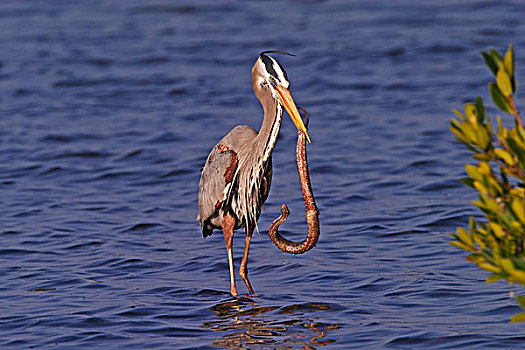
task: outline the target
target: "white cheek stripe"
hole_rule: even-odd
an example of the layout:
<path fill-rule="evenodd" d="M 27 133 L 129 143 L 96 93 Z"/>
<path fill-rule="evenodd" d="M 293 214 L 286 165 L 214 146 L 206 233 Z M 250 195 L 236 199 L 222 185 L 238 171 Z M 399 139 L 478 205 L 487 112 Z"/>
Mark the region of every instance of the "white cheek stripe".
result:
<path fill-rule="evenodd" d="M 277 105 L 277 113 L 276 118 L 272 127 L 272 128 L 269 141 L 264 153 L 263 157 L 263 161 L 266 162 L 270 155 L 276 143 L 282 119 L 282 108 L 279 102 Z"/>
<path fill-rule="evenodd" d="M 284 73 L 281 68 L 280 66 L 274 58 L 267 56 L 271 59 L 273 68 L 277 74 L 282 86 L 288 88 L 289 84 L 289 83 L 285 77 L 284 78 Z"/>

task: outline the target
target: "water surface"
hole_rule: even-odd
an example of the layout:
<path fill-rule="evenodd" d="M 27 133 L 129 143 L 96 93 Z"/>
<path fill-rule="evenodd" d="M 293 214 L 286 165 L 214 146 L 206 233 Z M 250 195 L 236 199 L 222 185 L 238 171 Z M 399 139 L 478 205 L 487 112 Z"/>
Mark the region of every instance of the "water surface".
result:
<path fill-rule="evenodd" d="M 487 98 L 488 69 L 484 68 L 478 51 L 515 44 L 519 68 L 525 66 L 525 7 L 518 1 L 441 1 L 437 3 L 406 1 L 291 1 L 287 2 L 229 1 L 61 1 L 36 1 L 0 2 L 0 192 L 1 196 L 0 295 L 0 345 L 7 348 L 166 348 L 432 348 L 518 348 L 525 339 L 523 326 L 507 322 L 519 310 L 504 283 L 485 284 L 486 274 L 465 261 L 464 254 L 448 244 L 448 234 L 477 212 L 469 205 L 475 195 L 458 182 L 470 155 L 455 143 L 447 127 L 451 112 L 479 94 Z M 250 70 L 260 50 L 285 49 L 297 57 L 278 57 L 290 76 L 294 98 L 311 114 L 309 158 L 313 188 L 320 210 L 322 236 L 316 248 L 302 256 L 282 255 L 267 238 L 267 229 L 285 202 L 293 212 L 281 230 L 288 238 L 299 239 L 307 232 L 295 164 L 296 129 L 286 116 L 274 154 L 274 177 L 270 196 L 252 243 L 249 265 L 255 295 L 245 295 L 246 287 L 238 280 L 239 298 L 230 297 L 226 251 L 220 231 L 204 240 L 195 221 L 199 172 L 212 145 L 238 123 L 259 128 L 263 114 L 252 91 Z M 239 231 L 233 248 L 238 269 L 244 239 Z M 519 92 L 525 88 L 518 78 Z"/>

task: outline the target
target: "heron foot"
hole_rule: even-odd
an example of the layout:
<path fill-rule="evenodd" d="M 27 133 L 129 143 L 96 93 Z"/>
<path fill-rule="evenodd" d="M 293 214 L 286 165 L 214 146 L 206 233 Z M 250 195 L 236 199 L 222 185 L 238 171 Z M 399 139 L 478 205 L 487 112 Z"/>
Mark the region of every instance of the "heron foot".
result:
<path fill-rule="evenodd" d="M 241 265 L 239 272 L 240 275 L 245 284 L 248 289 L 250 294 L 254 294 L 254 291 L 248 278 L 248 271 L 247 266 L 245 266 Z"/>
<path fill-rule="evenodd" d="M 238 295 L 235 285 L 232 285 L 231 288 L 231 294 L 232 296 L 236 296 Z"/>

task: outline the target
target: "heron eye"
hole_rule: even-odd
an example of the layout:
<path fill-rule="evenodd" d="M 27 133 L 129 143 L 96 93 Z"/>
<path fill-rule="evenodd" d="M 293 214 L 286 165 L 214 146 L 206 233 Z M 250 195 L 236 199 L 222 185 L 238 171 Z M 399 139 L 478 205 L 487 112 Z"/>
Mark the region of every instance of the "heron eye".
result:
<path fill-rule="evenodd" d="M 272 76 L 271 75 L 269 79 L 272 84 L 272 85 L 277 86 L 277 80 Z"/>

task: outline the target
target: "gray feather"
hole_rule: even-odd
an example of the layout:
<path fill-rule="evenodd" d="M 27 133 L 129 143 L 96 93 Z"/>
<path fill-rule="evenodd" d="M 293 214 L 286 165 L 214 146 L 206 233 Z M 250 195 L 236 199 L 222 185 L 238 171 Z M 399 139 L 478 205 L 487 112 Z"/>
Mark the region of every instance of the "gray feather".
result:
<path fill-rule="evenodd" d="M 224 175 L 230 163 L 231 157 L 229 153 L 221 151 L 219 147 L 223 145 L 238 155 L 242 148 L 251 142 L 257 135 L 257 131 L 250 127 L 241 125 L 236 127 L 232 130 L 215 145 L 211 151 L 203 168 L 199 185 L 199 212 L 197 218 L 204 230 L 205 221 L 209 220 L 213 228 L 221 228 L 220 216 L 212 217 L 215 213 L 217 203 L 226 201 L 232 184 L 226 183 Z"/>

